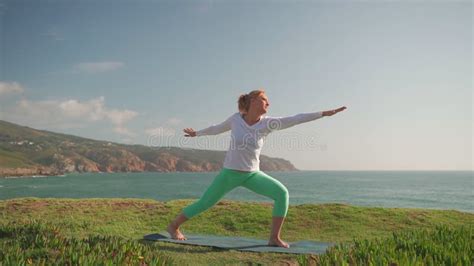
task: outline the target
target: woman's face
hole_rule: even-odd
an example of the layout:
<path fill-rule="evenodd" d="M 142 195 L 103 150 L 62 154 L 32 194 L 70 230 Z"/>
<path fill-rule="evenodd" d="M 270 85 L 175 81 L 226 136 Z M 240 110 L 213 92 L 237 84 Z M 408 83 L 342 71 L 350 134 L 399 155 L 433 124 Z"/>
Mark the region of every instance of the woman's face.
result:
<path fill-rule="evenodd" d="M 267 112 L 269 106 L 269 102 L 267 96 L 264 94 L 260 94 L 259 96 L 252 99 L 251 105 L 252 109 L 253 109 L 259 113 L 263 114 Z"/>

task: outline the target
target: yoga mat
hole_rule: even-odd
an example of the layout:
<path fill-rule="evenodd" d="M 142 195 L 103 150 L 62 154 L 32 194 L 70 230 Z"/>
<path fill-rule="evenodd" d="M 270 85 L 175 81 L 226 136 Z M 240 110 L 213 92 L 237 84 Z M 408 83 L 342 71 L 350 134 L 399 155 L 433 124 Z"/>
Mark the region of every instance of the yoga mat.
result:
<path fill-rule="evenodd" d="M 335 243 L 310 241 L 289 242 L 285 241 L 290 245 L 290 248 L 267 246 L 268 240 L 255 239 L 244 237 L 223 236 L 201 235 L 186 234 L 187 240 L 177 240 L 171 239 L 169 234 L 166 232 L 161 232 L 157 234 L 151 234 L 144 236 L 144 240 L 155 241 L 160 241 L 181 244 L 204 246 L 206 246 L 224 249 L 232 249 L 244 251 L 261 252 L 278 252 L 283 253 L 306 254 L 323 254 L 328 247 L 335 245 Z"/>

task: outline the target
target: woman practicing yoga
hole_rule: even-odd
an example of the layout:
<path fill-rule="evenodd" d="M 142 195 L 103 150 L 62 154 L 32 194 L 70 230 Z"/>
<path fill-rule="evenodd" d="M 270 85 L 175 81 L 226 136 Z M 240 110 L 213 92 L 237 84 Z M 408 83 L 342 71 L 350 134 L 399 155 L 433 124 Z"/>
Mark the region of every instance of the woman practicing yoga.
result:
<path fill-rule="evenodd" d="M 308 113 L 302 113 L 287 117 L 274 117 L 262 116 L 267 113 L 269 103 L 264 90 L 255 90 L 247 94 L 239 96 L 238 107 L 239 111 L 233 114 L 223 122 L 198 131 L 188 128 L 184 129 L 185 137 L 191 137 L 209 135 L 216 135 L 231 130 L 231 143 L 225 157 L 223 167 L 212 183 L 198 200 L 183 209 L 181 213 L 168 225 L 167 230 L 171 237 L 178 240 L 186 240 L 185 236 L 180 232 L 179 228 L 182 223 L 206 210 L 214 205 L 227 193 L 239 186 L 245 187 L 252 191 L 270 198 L 274 200 L 274 206 L 272 212 L 272 226 L 268 245 L 288 248 L 289 244 L 281 240 L 280 235 L 281 228 L 287 213 L 289 200 L 287 188 L 281 183 L 259 169 L 259 158 L 265 136 L 274 131 L 287 128 L 326 116 L 331 116 L 346 109 L 345 107 L 327 111 Z"/>

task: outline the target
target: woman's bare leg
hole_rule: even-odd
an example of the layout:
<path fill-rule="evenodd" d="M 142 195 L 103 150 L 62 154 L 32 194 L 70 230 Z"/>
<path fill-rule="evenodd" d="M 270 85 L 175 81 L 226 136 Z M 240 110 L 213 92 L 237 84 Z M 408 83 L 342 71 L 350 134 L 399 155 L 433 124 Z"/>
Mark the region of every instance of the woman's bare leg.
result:
<path fill-rule="evenodd" d="M 288 248 L 289 244 L 280 239 L 280 234 L 281 230 L 285 217 L 275 217 L 275 215 L 272 219 L 272 225 L 270 237 L 268 244 L 268 245 L 273 246 L 278 246 Z"/>
<path fill-rule="evenodd" d="M 188 220 L 186 216 L 182 213 L 181 214 L 177 216 L 175 220 L 170 223 L 167 228 L 167 231 L 170 235 L 172 239 L 181 240 L 186 240 L 186 237 L 180 232 L 179 228 L 181 224 Z"/>

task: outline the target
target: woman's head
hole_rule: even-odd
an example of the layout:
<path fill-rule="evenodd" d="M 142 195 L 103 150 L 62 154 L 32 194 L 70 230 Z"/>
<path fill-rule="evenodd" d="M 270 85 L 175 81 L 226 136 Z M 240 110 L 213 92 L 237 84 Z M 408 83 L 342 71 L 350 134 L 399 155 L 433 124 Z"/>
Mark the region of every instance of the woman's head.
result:
<path fill-rule="evenodd" d="M 238 106 L 239 112 L 243 113 L 247 113 L 251 110 L 260 114 L 263 114 L 267 112 L 267 109 L 269 105 L 268 99 L 265 94 L 265 92 L 262 88 L 258 90 L 254 90 L 247 94 L 243 94 L 239 96 L 238 102 Z"/>

